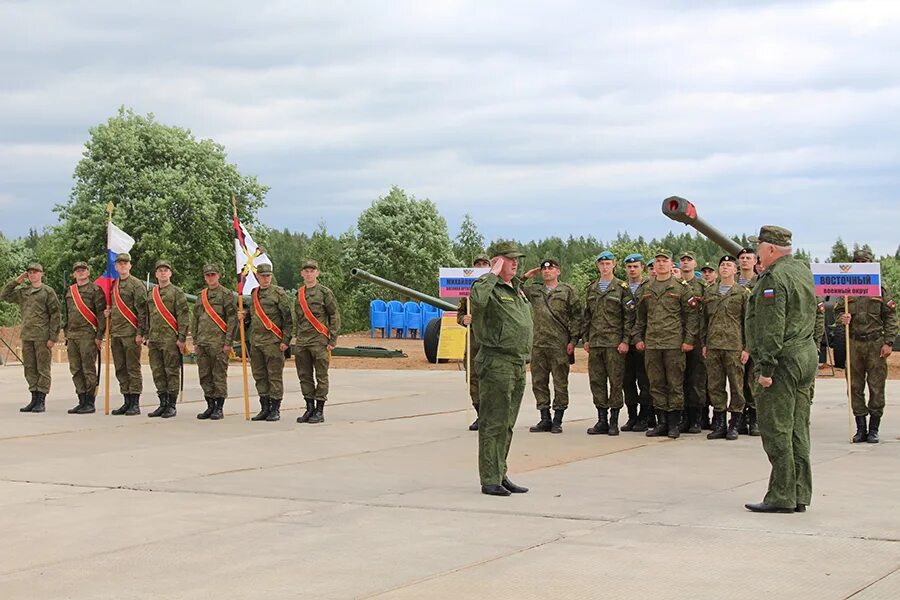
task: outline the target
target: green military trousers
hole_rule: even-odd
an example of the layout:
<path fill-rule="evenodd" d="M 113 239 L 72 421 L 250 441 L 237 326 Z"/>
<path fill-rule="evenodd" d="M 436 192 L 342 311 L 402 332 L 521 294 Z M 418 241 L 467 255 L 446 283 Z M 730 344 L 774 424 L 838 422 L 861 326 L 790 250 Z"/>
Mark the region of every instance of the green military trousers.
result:
<path fill-rule="evenodd" d="M 746 407 L 755 409 L 756 405 L 754 394 L 755 394 L 756 382 L 756 370 L 753 364 L 752 356 L 744 366 L 745 371 L 744 390 L 744 398 Z"/>
<path fill-rule="evenodd" d="M 597 408 L 608 409 L 621 409 L 624 403 L 623 386 L 626 359 L 625 355 L 619 353 L 615 347 L 610 348 L 590 347 L 588 365 L 589 381 L 594 403 Z"/>
<path fill-rule="evenodd" d="M 205 396 L 212 398 L 225 398 L 228 394 L 227 383 L 228 355 L 223 352 L 223 345 L 197 345 L 195 349 L 200 384 Z"/>
<path fill-rule="evenodd" d="M 51 382 L 51 353 L 46 340 L 39 341 L 22 340 L 22 356 L 26 381 L 30 392 L 39 392 L 48 394 Z"/>
<path fill-rule="evenodd" d="M 177 396 L 180 388 L 180 376 L 182 356 L 175 342 L 152 342 L 148 343 L 149 353 L 149 361 L 155 386 L 158 393 L 166 393 Z"/>
<path fill-rule="evenodd" d="M 472 366 L 471 370 L 469 370 L 469 366 L 468 349 L 464 354 L 463 361 L 464 369 L 467 371 L 469 383 L 469 394 L 473 407 L 477 410 L 479 407 L 479 382 L 477 374 L 477 369 L 475 369 L 475 355 L 471 358 Z M 473 354 L 477 355 L 477 348 Z"/>
<path fill-rule="evenodd" d="M 873 415 L 881 417 L 885 406 L 885 385 L 887 374 L 887 359 L 880 357 L 882 344 L 881 340 L 863 341 L 851 339 L 850 346 L 850 363 L 848 367 L 851 379 L 851 405 L 854 416 L 862 416 Z M 868 406 L 865 399 L 865 388 L 868 384 L 869 394 Z"/>
<path fill-rule="evenodd" d="M 813 344 L 804 343 L 791 348 L 786 347 L 772 376 L 773 384 L 767 388 L 756 385 L 756 406 L 763 447 L 772 466 L 765 503 L 782 508 L 794 508 L 798 503 L 809 505 L 811 500 L 812 484 L 809 429 L 810 409 L 810 392 L 814 383 L 818 357 Z"/>
<path fill-rule="evenodd" d="M 645 349 L 645 365 L 650 385 L 651 394 L 655 409 L 665 411 L 683 410 L 684 406 L 684 388 L 685 354 L 679 349 L 649 349 Z"/>
<path fill-rule="evenodd" d="M 279 342 L 251 346 L 250 358 L 252 374 L 254 378 L 258 395 L 267 397 L 273 400 L 281 400 L 283 396 L 283 372 L 285 361 L 284 352 L 280 350 Z"/>
<path fill-rule="evenodd" d="M 142 346 L 136 343 L 133 336 L 125 337 L 111 337 L 111 348 L 116 376 L 122 394 L 140 394 L 142 390 L 141 358 Z"/>
<path fill-rule="evenodd" d="M 480 398 L 478 440 L 479 444 L 479 472 L 481 485 L 500 485 L 507 472 L 507 459 L 514 427 L 520 408 L 525 386 L 525 365 L 512 359 L 481 350 L 475 360 L 475 368 L 478 373 Z"/>
<path fill-rule="evenodd" d="M 77 394 L 94 393 L 98 385 L 97 362 L 99 351 L 94 337 L 87 338 L 67 338 L 67 353 L 70 371 Z"/>
<path fill-rule="evenodd" d="M 329 388 L 329 378 L 328 374 L 330 358 L 326 345 L 315 344 L 317 345 L 294 346 L 295 365 L 303 397 L 307 399 L 315 399 L 323 402 L 327 400 Z"/>
<path fill-rule="evenodd" d="M 708 349 L 705 363 L 710 402 L 716 412 L 743 412 L 745 402 L 744 397 L 744 365 L 740 363 L 741 350 Z M 726 381 L 731 393 L 729 406 L 726 388 Z"/>
<path fill-rule="evenodd" d="M 553 375 L 553 398 L 552 409 L 567 409 L 569 404 L 568 379 L 570 367 L 565 347 L 553 348 L 533 347 L 530 367 L 532 378 L 532 388 L 538 410 L 551 408 L 550 376 Z"/>

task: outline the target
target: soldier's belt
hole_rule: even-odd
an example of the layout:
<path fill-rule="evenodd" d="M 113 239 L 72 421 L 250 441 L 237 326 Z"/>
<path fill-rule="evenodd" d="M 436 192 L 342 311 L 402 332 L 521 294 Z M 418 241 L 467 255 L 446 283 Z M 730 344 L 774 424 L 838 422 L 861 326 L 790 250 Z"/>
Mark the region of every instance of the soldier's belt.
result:
<path fill-rule="evenodd" d="M 874 332 L 867 334 L 855 334 L 851 333 L 851 339 L 855 341 L 862 341 L 862 342 L 878 340 L 882 339 L 884 336 L 883 332 Z"/>

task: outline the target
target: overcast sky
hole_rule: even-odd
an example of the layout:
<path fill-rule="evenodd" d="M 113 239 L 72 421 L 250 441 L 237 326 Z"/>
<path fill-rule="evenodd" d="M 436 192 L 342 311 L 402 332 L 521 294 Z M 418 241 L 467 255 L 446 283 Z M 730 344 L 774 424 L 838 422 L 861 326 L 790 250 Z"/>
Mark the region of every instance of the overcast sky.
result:
<path fill-rule="evenodd" d="M 321 219 L 336 234 L 353 225 L 359 212 L 395 184 L 418 197 L 436 201 L 454 236 L 465 213 L 472 213 L 484 236 L 526 239 L 589 234 L 607 240 L 620 231 L 653 236 L 683 229 L 660 214 L 661 199 L 676 193 L 694 201 L 701 214 L 726 233 L 755 232 L 761 224 L 779 224 L 794 230 L 794 243 L 824 257 L 836 238 L 870 243 L 879 254 L 895 252 L 900 235 L 900 2 L 649 1 L 645 2 L 511 2 L 428 0 L 409 2 L 92 2 L 0 1 L 0 231 L 11 238 L 56 222 L 51 207 L 67 199 L 88 128 L 111 117 L 121 104 L 225 145 L 230 160 L 271 187 L 261 219 L 271 226 L 311 232 Z"/>

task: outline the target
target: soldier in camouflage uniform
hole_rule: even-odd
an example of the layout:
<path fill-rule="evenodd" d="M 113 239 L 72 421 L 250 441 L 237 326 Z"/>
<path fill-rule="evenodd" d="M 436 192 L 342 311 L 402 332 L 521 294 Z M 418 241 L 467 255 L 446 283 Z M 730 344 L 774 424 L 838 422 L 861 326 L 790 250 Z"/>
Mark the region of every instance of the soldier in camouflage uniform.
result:
<path fill-rule="evenodd" d="M 324 410 L 329 388 L 328 370 L 332 351 L 336 345 L 340 327 L 340 317 L 338 305 L 334 293 L 328 288 L 318 282 L 319 271 L 317 261 L 308 259 L 301 266 L 301 275 L 304 281 L 298 292 L 294 333 L 294 345 L 295 365 L 306 406 L 305 412 L 297 419 L 297 423 L 324 423 Z"/>
<path fill-rule="evenodd" d="M 67 319 L 64 328 L 69 366 L 79 403 L 67 412 L 71 414 L 89 414 L 95 412 L 95 400 L 98 383 L 97 362 L 105 330 L 101 320 L 107 305 L 105 294 L 101 288 L 90 280 L 90 271 L 87 262 L 79 261 L 73 265 L 73 275 L 76 282 L 66 290 Z"/>
<path fill-rule="evenodd" d="M 560 270 L 558 260 L 552 257 L 543 259 L 540 266 L 530 270 L 522 276 L 527 281 L 522 287 L 533 309 L 534 339 L 531 362 L 532 388 L 541 417 L 540 421 L 530 428 L 530 432 L 541 432 L 562 433 L 562 418 L 569 402 L 568 383 L 570 361 L 581 332 L 581 311 L 576 290 L 570 285 L 559 281 Z M 553 417 L 550 416 L 551 403 L 550 380 L 551 372 L 553 381 Z M 541 279 L 534 278 L 539 272 Z"/>
<path fill-rule="evenodd" d="M 745 504 L 746 509 L 755 512 L 804 512 L 810 502 L 812 490 L 809 435 L 810 393 L 816 375 L 817 355 L 813 341 L 817 304 L 812 277 L 806 263 L 791 256 L 791 231 L 777 226 L 763 226 L 758 236 L 749 239 L 758 245 L 758 252 L 763 270 L 748 302 L 746 325 L 748 347 L 757 369 L 757 407 L 763 446 L 772 467 L 767 494 L 761 503 Z"/>
<path fill-rule="evenodd" d="M 20 409 L 20 412 L 44 412 L 46 399 L 51 383 L 51 351 L 55 344 L 60 330 L 60 304 L 54 290 L 42 283 L 43 267 L 38 263 L 30 263 L 25 272 L 8 282 L 0 293 L 0 300 L 20 305 L 22 326 L 20 336 L 22 345 L 24 373 L 31 395 L 30 403 Z M 27 278 L 29 285 L 23 285 Z"/>
<path fill-rule="evenodd" d="M 142 391 L 141 354 L 144 339 L 147 334 L 148 326 L 147 290 L 143 284 L 130 274 L 132 265 L 130 253 L 121 253 L 116 256 L 115 267 L 119 277 L 113 283 L 110 305 L 105 312 L 110 318 L 111 349 L 116 375 L 124 401 L 123 405 L 112 411 L 112 415 L 125 415 L 130 416 L 140 414 L 140 395 Z"/>
<path fill-rule="evenodd" d="M 898 332 L 897 304 L 887 287 L 882 284 L 880 296 L 840 297 L 833 308 L 840 324 L 849 324 L 850 346 L 849 363 L 847 367 L 851 381 L 851 405 L 858 430 L 851 441 L 857 442 L 879 443 L 879 429 L 885 405 L 885 385 L 887 374 L 887 359 L 892 352 L 893 344 Z M 874 256 L 867 250 L 862 249 L 854 252 L 853 261 L 858 263 L 873 262 Z M 868 405 L 865 399 L 865 388 L 868 383 L 869 392 Z M 845 314 L 845 305 L 849 305 L 849 314 Z"/>
<path fill-rule="evenodd" d="M 706 391 L 707 387 L 705 363 L 700 344 L 697 344 L 694 349 L 685 354 L 685 377 L 684 386 L 685 408 L 680 426 L 680 433 L 701 433 L 702 427 L 702 415 L 706 405 Z M 680 257 L 682 279 L 690 287 L 693 297 L 693 304 L 698 315 L 698 324 L 702 317 L 702 300 L 705 287 L 704 282 L 696 276 L 696 255 L 691 251 L 683 251 Z"/>
<path fill-rule="evenodd" d="M 472 403 L 476 413 L 476 418 L 469 427 L 469 431 L 478 431 L 478 425 L 479 398 L 478 378 L 474 368 L 468 373 L 469 385 L 469 392 Z M 457 324 L 467 327 L 470 327 L 473 315 L 469 314 L 467 297 L 464 297 L 459 300 L 457 311 Z M 476 343 L 474 334 L 470 331 L 467 336 L 468 344 L 463 360 L 464 368 L 468 370 L 468 365 L 469 361 L 468 354 L 471 353 L 472 361 L 477 354 L 478 348 Z M 472 265 L 476 268 L 490 268 L 490 258 L 485 254 L 480 254 L 474 257 Z"/>
<path fill-rule="evenodd" d="M 629 350 L 629 342 L 635 319 L 636 304 L 628 284 L 615 277 L 613 273 L 616 263 L 614 253 L 604 250 L 597 257 L 597 268 L 601 276 L 588 286 L 583 317 L 583 329 L 581 337 L 584 341 L 584 348 L 589 354 L 589 380 L 594 403 L 598 413 L 598 422 L 586 431 L 589 435 L 604 434 L 619 435 L 618 418 L 623 402 L 623 383 L 625 371 L 626 356 Z"/>
<path fill-rule="evenodd" d="M 707 261 L 700 269 L 704 285 L 708 287 L 717 283 L 718 281 L 718 276 L 714 267 Z"/>
<path fill-rule="evenodd" d="M 684 376 L 685 354 L 693 350 L 699 333 L 699 318 L 693 294 L 689 285 L 682 280 L 671 277 L 672 255 L 669 250 L 658 250 L 655 255 L 656 279 L 641 287 L 633 338 L 637 349 L 645 353 L 645 363 L 651 386 L 651 393 L 657 413 L 658 425 L 645 433 L 651 437 L 667 435 L 673 439 L 679 437 L 679 428 L 681 413 L 684 407 Z"/>
<path fill-rule="evenodd" d="M 171 283 L 171 264 L 165 260 L 158 260 L 155 265 L 155 276 L 159 284 L 148 292 L 149 329 L 148 338 L 149 360 L 154 381 L 159 399 L 159 407 L 147 415 L 150 417 L 170 418 L 176 416 L 176 405 L 180 388 L 180 374 L 189 323 L 190 313 L 185 293 L 179 288 Z"/>
<path fill-rule="evenodd" d="M 508 496 L 512 493 L 523 493 L 529 490 L 511 482 L 507 475 L 507 461 L 513 430 L 520 407 L 525 385 L 525 363 L 531 346 L 533 325 L 531 309 L 515 275 L 518 267 L 518 259 L 524 256 L 512 242 L 497 242 L 488 252 L 492 257 L 491 272 L 482 276 L 472 285 L 470 299 L 473 310 L 473 330 L 480 348 L 475 360 L 475 368 L 478 372 L 480 397 L 479 448 L 479 470 L 482 494 Z"/>
<path fill-rule="evenodd" d="M 745 401 L 744 416 L 738 433 L 754 436 L 760 436 L 754 395 L 755 389 L 753 357 L 751 357 L 745 367 L 744 397 Z M 755 270 L 758 260 L 755 250 L 749 247 L 743 247 L 737 255 L 739 263 L 739 271 L 736 282 L 752 292 L 758 278 Z"/>
<path fill-rule="evenodd" d="M 260 412 L 250 419 L 256 421 L 280 421 L 280 408 L 283 396 L 283 372 L 285 360 L 285 351 L 288 350 L 293 326 L 290 298 L 283 288 L 272 284 L 272 264 L 263 263 L 257 266 L 257 278 L 260 286 L 252 291 L 252 321 L 250 339 L 250 355 L 252 372 L 259 396 L 261 408 Z"/>
<path fill-rule="evenodd" d="M 207 409 L 197 415 L 197 419 L 221 420 L 224 416 L 223 410 L 225 399 L 228 395 L 227 382 L 227 372 L 232 345 L 238 334 L 238 325 L 235 293 L 220 284 L 221 268 L 215 264 L 206 264 L 203 270 L 206 287 L 196 302 L 190 327 L 197 363 L 199 379 L 207 405 Z"/>
<path fill-rule="evenodd" d="M 644 364 L 644 355 L 636 349 L 629 330 L 629 350 L 625 360 L 625 372 L 623 382 L 624 400 L 628 413 L 628 419 L 621 429 L 623 431 L 645 432 L 649 426 L 656 426 L 650 391 L 650 386 Z M 643 276 L 643 255 L 634 253 L 627 256 L 624 261 L 627 275 L 627 284 L 632 295 L 635 299 L 635 310 L 640 287 L 650 280 Z M 652 416 L 653 423 L 649 424 Z"/>
<path fill-rule="evenodd" d="M 708 286 L 704 292 L 701 334 L 703 355 L 706 360 L 708 384 L 714 414 L 711 433 L 707 435 L 707 439 L 720 439 L 737 440 L 744 407 L 743 389 L 744 377 L 744 366 L 749 358 L 745 339 L 744 321 L 750 292 L 735 282 L 737 260 L 734 256 L 726 255 L 719 260 L 721 284 Z M 726 392 L 726 379 L 731 392 L 730 406 Z M 726 428 L 726 410 L 732 413 L 731 419 Z"/>

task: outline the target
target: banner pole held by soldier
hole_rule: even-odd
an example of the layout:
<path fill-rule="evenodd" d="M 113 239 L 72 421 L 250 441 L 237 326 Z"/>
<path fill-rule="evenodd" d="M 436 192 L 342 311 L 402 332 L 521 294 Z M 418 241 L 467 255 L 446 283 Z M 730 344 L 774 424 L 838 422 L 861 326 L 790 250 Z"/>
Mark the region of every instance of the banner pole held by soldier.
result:
<path fill-rule="evenodd" d="M 105 416 L 110 416 L 110 374 L 111 352 L 111 317 L 108 311 L 106 317 L 105 350 Z M 107 223 L 107 233 L 111 222 L 112 215 L 114 208 L 114 204 L 110 201 L 107 205 L 108 220 Z"/>
<path fill-rule="evenodd" d="M 238 314 L 241 345 L 241 359 L 242 365 L 243 387 L 245 415 L 245 420 L 250 421 L 250 415 L 249 392 L 247 365 L 246 338 L 245 340 L 243 297 L 240 288 L 240 271 L 238 271 L 238 298 L 239 310 Z M 237 222 L 236 198 L 232 195 L 233 216 Z"/>

